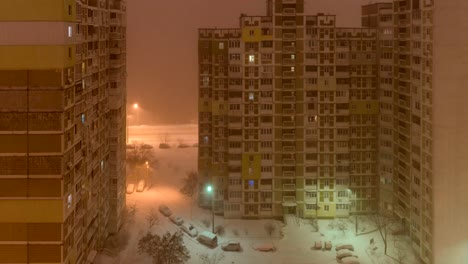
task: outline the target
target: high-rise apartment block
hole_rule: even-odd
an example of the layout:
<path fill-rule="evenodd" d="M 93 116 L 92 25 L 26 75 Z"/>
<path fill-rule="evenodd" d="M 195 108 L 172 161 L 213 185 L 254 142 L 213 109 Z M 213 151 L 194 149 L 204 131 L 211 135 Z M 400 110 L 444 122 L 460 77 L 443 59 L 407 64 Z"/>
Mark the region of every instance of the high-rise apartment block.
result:
<path fill-rule="evenodd" d="M 455 224 L 465 228 L 463 206 L 468 197 L 458 186 L 468 184 L 466 174 L 468 157 L 466 136 L 468 129 L 466 93 L 460 85 L 466 82 L 466 53 L 460 54 L 453 51 L 466 49 L 468 39 L 459 35 L 468 22 L 460 10 L 468 6 L 455 1 L 399 0 L 362 6 L 362 28 L 342 28 L 336 26 L 336 16 L 326 14 L 308 15 L 304 14 L 304 0 L 268 0 L 266 16 L 240 16 L 240 28 L 220 29 L 199 29 L 199 172 L 203 187 L 207 182 L 214 185 L 214 211 L 228 218 L 269 218 L 292 214 L 302 217 L 338 217 L 386 210 L 399 217 L 411 238 L 413 246 L 424 263 L 461 263 L 464 254 L 454 241 L 461 244 L 468 234 L 457 232 Z M 208 206 L 211 198 L 202 191 L 200 198 L 201 205 Z"/>
<path fill-rule="evenodd" d="M 43 0 L 0 1 L 0 263 L 88 263 L 110 234 L 118 231 L 125 204 L 125 163 L 126 71 L 126 3 L 122 0 Z"/>

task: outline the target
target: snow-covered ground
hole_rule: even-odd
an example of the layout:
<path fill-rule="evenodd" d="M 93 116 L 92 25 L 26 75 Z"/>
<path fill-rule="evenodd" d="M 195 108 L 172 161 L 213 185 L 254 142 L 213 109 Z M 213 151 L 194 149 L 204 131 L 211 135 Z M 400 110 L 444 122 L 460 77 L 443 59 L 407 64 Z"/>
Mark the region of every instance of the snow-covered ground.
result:
<path fill-rule="evenodd" d="M 242 252 L 224 252 L 225 259 L 219 263 L 233 264 L 238 263 L 248 263 L 327 264 L 337 263 L 334 246 L 338 243 L 349 242 L 355 246 L 355 252 L 361 263 L 391 264 L 396 263 L 383 254 L 383 243 L 378 232 L 373 230 L 372 224 L 362 216 L 359 221 L 359 229 L 363 234 L 355 236 L 355 226 L 354 217 L 343 220 L 347 227 L 345 231 L 329 227 L 331 220 L 318 220 L 319 231 L 315 231 L 310 220 L 291 218 L 287 219 L 286 224 L 276 220 L 258 220 L 224 219 L 219 216 L 215 216 L 215 226 L 221 225 L 225 227 L 225 234 L 218 237 L 220 243 L 230 240 L 240 241 L 242 248 Z M 136 141 L 154 145 L 157 158 L 159 162 L 158 168 L 153 168 L 151 172 L 154 185 L 148 190 L 127 195 L 127 206 L 136 205 L 136 212 L 134 222 L 130 227 L 130 233 L 127 246 L 115 259 L 100 254 L 97 263 L 111 263 L 130 264 L 137 263 L 148 264 L 152 263 L 150 257 L 137 253 L 137 242 L 148 231 L 155 233 L 162 234 L 168 231 L 172 233 L 180 229 L 157 211 L 159 204 L 165 204 L 177 215 L 196 226 L 199 232 L 206 230 L 211 232 L 211 226 L 207 227 L 203 222 L 211 221 L 211 214 L 209 210 L 199 208 L 187 198 L 180 194 L 179 190 L 186 172 L 197 169 L 197 155 L 198 149 L 194 147 L 182 148 L 159 149 L 158 146 L 167 134 L 166 142 L 175 146 L 181 143 L 192 145 L 197 142 L 197 125 L 182 125 L 180 126 L 150 126 L 130 127 L 130 141 Z M 211 250 L 194 239 L 184 235 L 184 242 L 190 253 L 191 258 L 187 263 L 197 264 L 202 262 L 199 257 L 202 254 L 212 254 L 221 250 L 220 246 Z M 252 249 L 254 244 L 270 242 L 276 246 L 277 252 L 259 252 Z M 334 248 L 330 251 L 311 249 L 315 241 L 331 241 Z M 156 211 L 160 220 L 159 224 L 149 230 L 147 217 L 152 209 Z M 270 238 L 265 229 L 265 225 L 270 223 L 275 225 L 276 229 Z M 374 252 L 369 248 L 370 239 L 375 239 L 378 249 Z M 406 256 L 404 263 L 418 263 Z M 389 245 L 389 253 L 393 252 L 393 241 Z"/>

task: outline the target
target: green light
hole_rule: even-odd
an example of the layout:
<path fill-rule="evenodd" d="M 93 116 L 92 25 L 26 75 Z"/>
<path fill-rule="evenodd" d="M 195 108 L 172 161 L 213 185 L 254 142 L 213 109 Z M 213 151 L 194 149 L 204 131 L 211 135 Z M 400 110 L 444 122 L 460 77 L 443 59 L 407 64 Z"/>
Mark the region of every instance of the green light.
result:
<path fill-rule="evenodd" d="M 213 189 L 211 185 L 208 185 L 206 188 L 207 192 L 210 192 L 211 193 Z"/>

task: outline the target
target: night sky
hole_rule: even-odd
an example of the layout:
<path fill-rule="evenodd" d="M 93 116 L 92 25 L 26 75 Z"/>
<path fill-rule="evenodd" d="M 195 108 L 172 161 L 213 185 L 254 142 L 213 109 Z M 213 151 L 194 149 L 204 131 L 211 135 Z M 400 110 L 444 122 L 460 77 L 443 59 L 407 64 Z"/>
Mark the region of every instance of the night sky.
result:
<path fill-rule="evenodd" d="M 138 102 L 140 106 L 139 120 L 143 124 L 176 124 L 197 122 L 197 73 L 198 69 L 197 58 L 197 29 L 205 27 L 238 27 L 238 19 L 241 12 L 250 15 L 266 15 L 265 0 L 130 0 L 128 4 L 127 55 L 128 79 L 127 85 L 128 103 Z M 350 27 L 360 27 L 360 5 L 372 2 L 368 0 L 306 0 L 306 14 L 315 14 L 319 12 L 337 14 L 337 26 Z M 133 109 L 129 109 L 128 115 L 132 115 Z"/>

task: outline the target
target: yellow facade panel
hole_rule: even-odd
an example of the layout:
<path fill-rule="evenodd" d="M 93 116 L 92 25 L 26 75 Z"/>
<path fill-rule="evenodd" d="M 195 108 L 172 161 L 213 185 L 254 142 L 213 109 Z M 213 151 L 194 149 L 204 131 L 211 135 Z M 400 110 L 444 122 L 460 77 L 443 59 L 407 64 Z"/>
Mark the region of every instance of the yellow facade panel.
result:
<path fill-rule="evenodd" d="M 62 200 L 35 200 L 31 199 L 29 200 L 0 200 L 0 213 L 0 223 L 63 223 L 63 205 Z"/>
<path fill-rule="evenodd" d="M 0 70 L 16 70 L 23 69 L 38 70 L 57 69 L 61 69 L 74 66 L 75 62 L 75 47 L 71 46 L 0 46 Z"/>
<path fill-rule="evenodd" d="M 2 0 L 0 3 L 0 21 L 71 21 L 76 21 L 76 0 Z"/>
<path fill-rule="evenodd" d="M 242 179 L 260 179 L 261 171 L 261 158 L 260 154 L 243 154 L 242 157 Z"/>
<path fill-rule="evenodd" d="M 260 28 L 251 28 L 247 27 L 242 29 L 242 41 L 245 42 L 260 42 L 262 39 L 262 33 Z"/>

